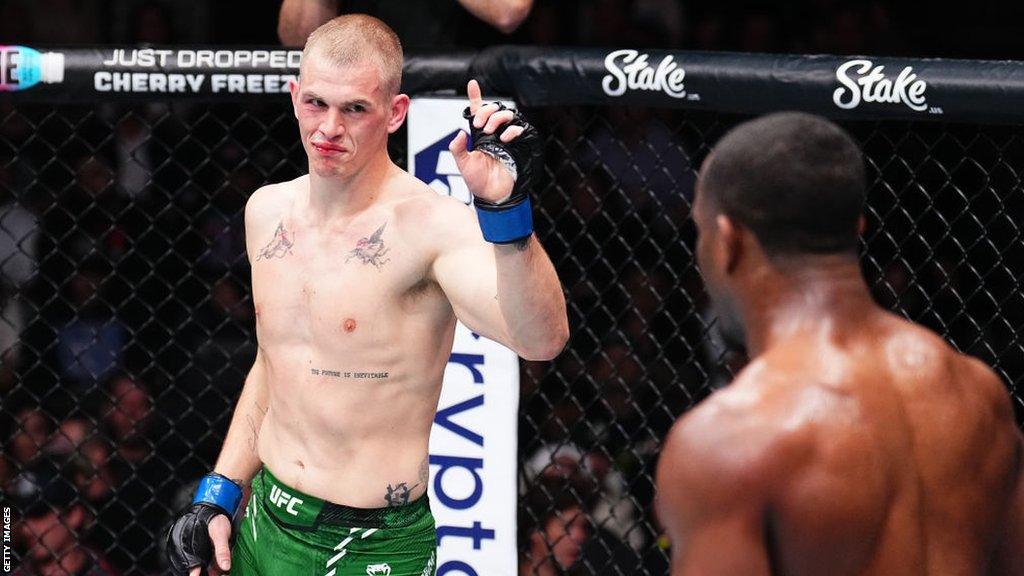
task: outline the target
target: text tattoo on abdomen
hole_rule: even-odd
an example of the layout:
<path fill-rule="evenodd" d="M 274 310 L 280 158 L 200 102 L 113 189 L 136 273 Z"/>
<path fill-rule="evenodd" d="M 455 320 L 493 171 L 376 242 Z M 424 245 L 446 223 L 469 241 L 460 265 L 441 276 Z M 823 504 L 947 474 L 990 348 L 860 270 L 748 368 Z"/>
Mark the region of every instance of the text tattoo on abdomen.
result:
<path fill-rule="evenodd" d="M 315 376 L 338 378 L 361 379 L 385 379 L 389 378 L 389 371 L 342 371 L 318 368 L 311 368 L 311 374 Z"/>

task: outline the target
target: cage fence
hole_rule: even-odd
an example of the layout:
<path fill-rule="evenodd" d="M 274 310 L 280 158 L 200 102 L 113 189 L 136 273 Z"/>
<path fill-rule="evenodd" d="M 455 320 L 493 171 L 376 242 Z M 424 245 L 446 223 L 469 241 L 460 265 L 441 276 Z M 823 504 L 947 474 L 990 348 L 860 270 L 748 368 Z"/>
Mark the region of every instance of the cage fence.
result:
<path fill-rule="evenodd" d="M 5 484 L 42 457 L 73 464 L 77 497 L 89 517 L 79 536 L 120 573 L 143 574 L 161 572 L 160 536 L 194 480 L 212 467 L 256 346 L 242 218 L 247 195 L 263 184 L 294 178 L 307 170 L 291 107 L 281 104 L 163 102 L 49 105 L 0 101 L 0 269 L 3 277 L 0 334 L 3 453 L 0 478 Z M 534 197 L 538 236 L 555 264 L 567 295 L 572 335 L 566 350 L 551 363 L 523 362 L 521 383 L 519 543 L 524 564 L 555 561 L 572 574 L 665 574 L 668 560 L 652 510 L 658 445 L 675 419 L 728 380 L 744 360 L 727 351 L 717 336 L 693 253 L 695 231 L 690 215 L 696 172 L 712 144 L 744 115 L 614 104 L 610 106 L 528 106 L 524 110 L 545 136 L 545 171 Z M 864 147 L 870 185 L 861 265 L 876 298 L 883 306 L 935 330 L 960 350 L 980 357 L 998 372 L 1012 396 L 1018 423 L 1024 422 L 1024 297 L 1019 280 L 1024 272 L 1024 247 L 1018 222 L 1024 221 L 1024 141 L 1021 126 L 896 120 L 850 120 L 843 124 Z M 404 133 L 392 137 L 391 156 L 404 165 Z M 558 540 L 583 532 L 578 549 L 563 553 Z"/>

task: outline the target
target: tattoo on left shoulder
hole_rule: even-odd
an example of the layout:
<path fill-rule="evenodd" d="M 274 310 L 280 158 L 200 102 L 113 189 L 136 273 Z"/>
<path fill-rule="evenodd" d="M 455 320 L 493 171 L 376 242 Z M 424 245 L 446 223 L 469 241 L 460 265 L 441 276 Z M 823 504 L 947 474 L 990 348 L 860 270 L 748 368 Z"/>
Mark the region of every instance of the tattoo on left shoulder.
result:
<path fill-rule="evenodd" d="M 362 238 L 357 242 L 356 247 L 349 252 L 345 261 L 346 263 L 353 258 L 357 258 L 364 264 L 370 264 L 376 267 L 379 271 L 390 259 L 385 257 L 391 249 L 386 247 L 382 237 L 387 222 L 384 222 L 372 235 Z"/>
<path fill-rule="evenodd" d="M 521 252 L 526 250 L 528 248 L 530 237 L 525 238 L 520 240 L 515 243 L 516 249 Z"/>
<path fill-rule="evenodd" d="M 271 241 L 265 246 L 261 250 L 256 259 L 258 261 L 266 259 L 281 258 L 291 254 L 294 243 L 293 237 L 285 228 L 282 220 L 277 228 Z"/>
<path fill-rule="evenodd" d="M 419 482 L 410 488 L 405 481 L 396 485 L 388 484 L 386 493 L 384 499 L 388 507 L 395 507 L 404 505 L 409 503 L 412 490 L 419 486 Z"/>

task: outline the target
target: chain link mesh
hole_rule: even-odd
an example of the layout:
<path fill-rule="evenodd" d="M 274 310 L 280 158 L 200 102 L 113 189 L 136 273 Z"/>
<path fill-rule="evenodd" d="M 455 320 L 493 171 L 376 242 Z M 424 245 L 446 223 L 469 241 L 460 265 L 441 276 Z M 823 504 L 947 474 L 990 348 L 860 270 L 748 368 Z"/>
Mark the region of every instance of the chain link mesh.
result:
<path fill-rule="evenodd" d="M 62 515 L 63 525 L 114 573 L 145 574 L 161 572 L 160 536 L 171 516 L 189 497 L 193 481 L 212 466 L 255 349 L 248 262 L 244 254 L 242 213 L 247 195 L 264 183 L 292 179 L 306 169 L 291 110 L 281 105 L 198 105 L 185 103 L 54 107 L 0 104 L 0 261 L 3 299 L 0 313 L 1 485 L 13 494 L 27 471 L 54 480 L 42 493 L 49 506 L 82 509 L 82 515 Z M 568 295 L 572 336 L 566 351 L 552 363 L 523 363 L 520 427 L 520 545 L 526 573 L 547 569 L 570 574 L 666 574 L 667 560 L 652 513 L 653 471 L 660 441 L 676 417 L 728 380 L 743 360 L 728 355 L 713 331 L 692 251 L 696 231 L 688 218 L 697 168 L 716 139 L 742 117 L 637 108 L 530 109 L 527 114 L 546 134 L 546 176 L 536 203 L 538 233 L 555 263 Z M 1020 423 L 1024 414 L 1024 301 L 1018 278 L 1024 273 L 1024 244 L 1018 223 L 1024 215 L 1022 128 L 901 122 L 859 122 L 846 125 L 864 146 L 872 179 L 862 268 L 882 304 L 937 331 L 959 348 L 993 365 L 1009 388 Z M 391 154 L 405 164 L 400 143 Z M 65 469 L 48 473 L 43 461 Z M 61 477 L 74 486 L 60 490 Z"/>

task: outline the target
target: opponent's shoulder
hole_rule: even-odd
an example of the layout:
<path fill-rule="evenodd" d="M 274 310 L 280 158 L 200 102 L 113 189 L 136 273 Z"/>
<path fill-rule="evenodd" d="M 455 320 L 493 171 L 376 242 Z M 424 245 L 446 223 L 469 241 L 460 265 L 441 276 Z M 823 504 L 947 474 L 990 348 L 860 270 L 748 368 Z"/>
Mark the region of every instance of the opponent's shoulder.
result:
<path fill-rule="evenodd" d="M 986 398 L 1008 406 L 1006 388 L 993 369 L 980 360 L 958 351 L 936 333 L 926 328 L 898 318 L 896 327 L 888 332 L 883 340 L 890 365 L 901 380 L 920 383 L 925 394 L 935 390 L 935 386 L 953 386 L 957 389 L 979 394 Z"/>
<path fill-rule="evenodd" d="M 957 355 L 956 351 L 936 333 L 929 329 L 898 316 L 886 314 L 878 324 L 874 337 L 868 341 L 880 343 L 891 364 L 912 364 L 919 375 L 926 375 L 928 370 L 947 371 Z"/>
<path fill-rule="evenodd" d="M 812 426 L 802 425 L 797 404 L 789 392 L 781 392 L 764 380 L 754 382 L 758 375 L 741 375 L 732 385 L 713 394 L 677 422 L 668 435 L 662 452 L 663 466 L 674 468 L 675 481 L 691 486 L 704 486 L 704 490 L 733 498 L 740 486 L 747 496 L 767 497 L 775 482 L 787 473 L 795 473 L 807 460 L 814 446 L 815 432 Z M 775 378 L 758 366 L 752 366 L 764 378 Z"/>
<path fill-rule="evenodd" d="M 997 393 L 1000 397 L 1005 396 L 1007 391 L 1002 381 L 994 370 L 983 361 L 975 357 L 952 350 L 950 351 L 951 360 L 963 379 L 976 383 L 988 393 Z"/>
<path fill-rule="evenodd" d="M 287 209 L 293 202 L 298 190 L 303 186 L 308 186 L 308 174 L 290 181 L 266 185 L 253 192 L 247 201 L 245 211 L 246 227 L 254 226 L 269 225 L 278 221 L 283 216 Z"/>
<path fill-rule="evenodd" d="M 1005 384 L 992 368 L 979 359 L 968 355 L 954 352 L 955 356 L 954 361 L 963 385 L 968 388 L 975 389 L 989 408 L 994 419 L 1015 425 L 1015 418 L 1013 410 L 1011 397 Z"/>

